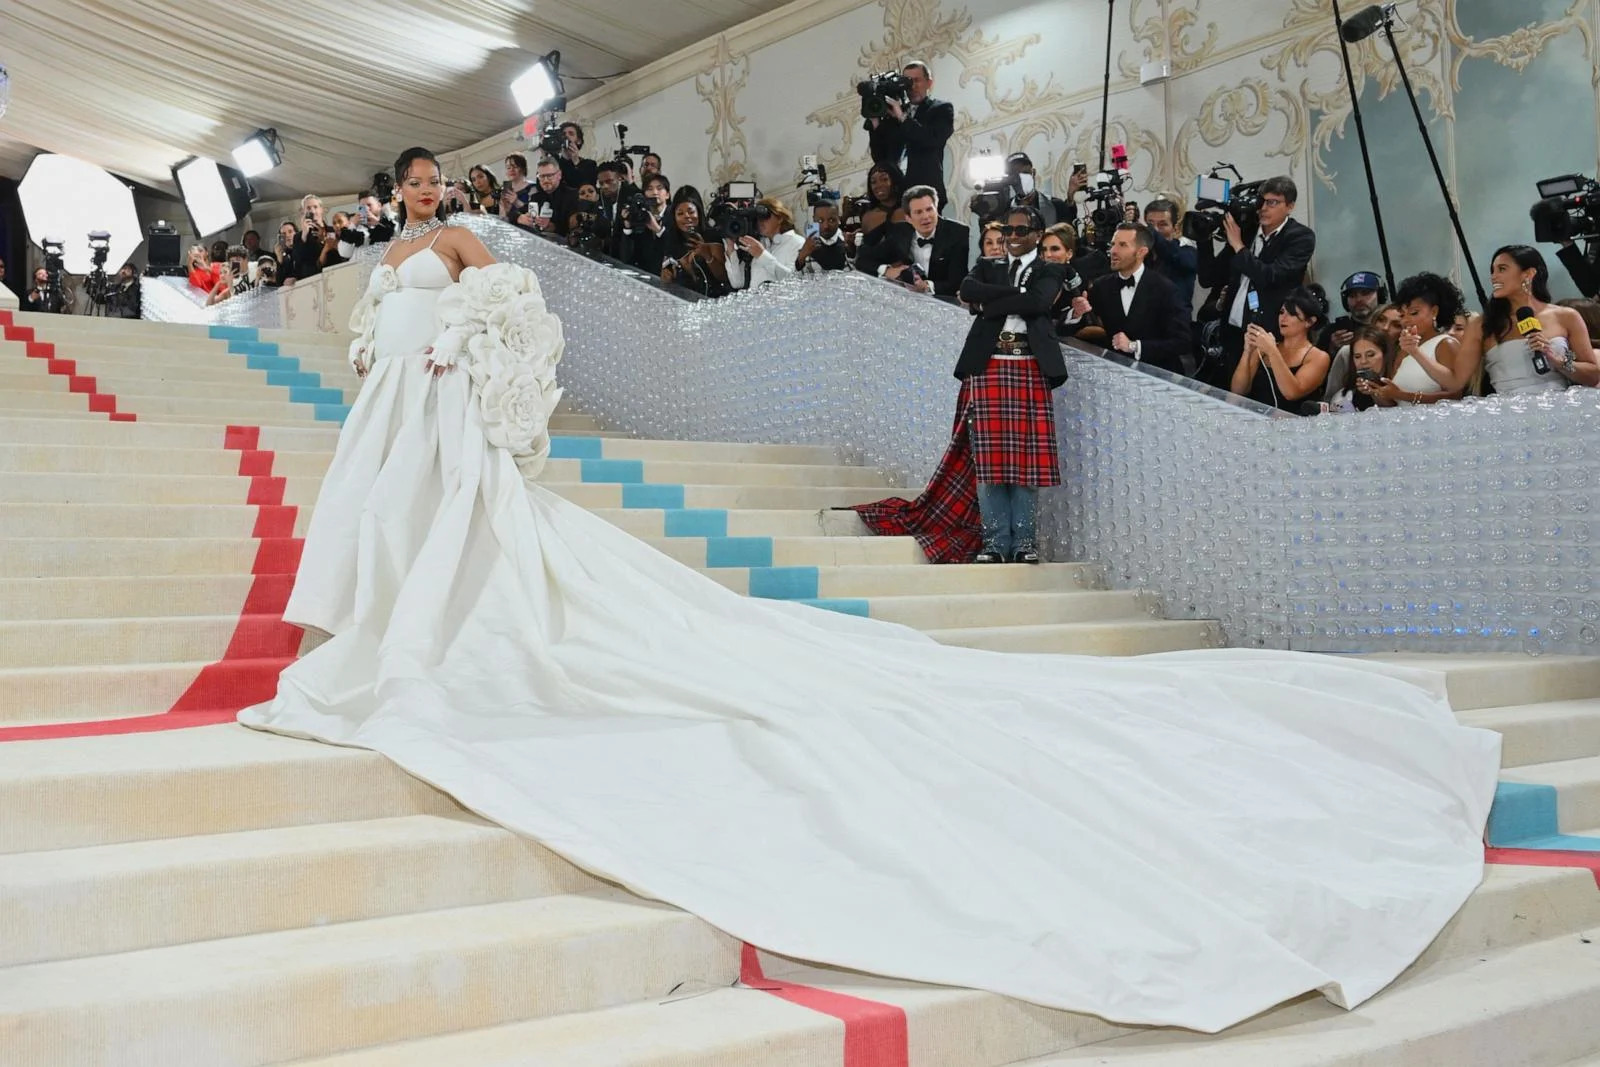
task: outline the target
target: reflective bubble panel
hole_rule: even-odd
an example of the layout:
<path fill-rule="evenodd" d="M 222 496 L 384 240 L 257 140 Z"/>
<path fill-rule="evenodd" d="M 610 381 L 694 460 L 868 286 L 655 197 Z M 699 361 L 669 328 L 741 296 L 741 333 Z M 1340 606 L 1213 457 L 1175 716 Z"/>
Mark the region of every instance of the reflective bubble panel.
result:
<path fill-rule="evenodd" d="M 1068 350 L 1071 380 L 1055 393 L 1064 485 L 1041 495 L 1041 535 L 1051 559 L 1093 561 L 1115 587 L 1148 591 L 1170 618 L 1218 618 L 1231 644 L 1319 651 L 1451 651 L 1600 652 L 1600 594 L 1593 579 L 1593 535 L 1600 526 L 1600 480 L 1588 458 L 1600 447 L 1600 389 L 1303 419 L 1281 418 L 1085 351 Z M 951 374 L 971 317 L 963 310 L 857 274 L 807 276 L 721 300 L 689 303 L 493 219 L 464 219 L 498 258 L 522 263 L 540 274 L 547 302 L 562 317 L 568 345 L 560 376 L 575 406 L 641 437 L 829 445 L 914 490 L 929 476 L 947 442 L 958 384 Z M 369 271 L 381 247 L 356 255 Z"/>

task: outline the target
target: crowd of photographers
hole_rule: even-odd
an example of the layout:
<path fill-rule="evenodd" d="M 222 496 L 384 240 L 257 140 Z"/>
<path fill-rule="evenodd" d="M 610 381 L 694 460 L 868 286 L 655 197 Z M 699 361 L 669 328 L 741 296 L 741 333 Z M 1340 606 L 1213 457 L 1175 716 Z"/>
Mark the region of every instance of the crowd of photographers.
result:
<path fill-rule="evenodd" d="M 573 121 L 550 125 L 533 155 L 507 155 L 499 178 L 489 166 L 476 165 L 447 192 L 447 210 L 491 215 L 587 254 L 608 256 L 707 297 L 718 297 L 799 272 L 859 271 L 936 299 L 957 302 L 973 258 L 1010 260 L 1013 277 L 1036 257 L 1063 266 L 1064 281 L 1049 306 L 1057 337 L 1078 339 L 1288 412 L 1311 414 L 1426 404 L 1487 392 L 1514 393 L 1600 385 L 1600 306 L 1589 300 L 1552 302 L 1547 261 L 1535 248 L 1517 243 L 1496 251 L 1488 265 L 1494 293 L 1473 310 L 1448 278 L 1426 272 L 1404 279 L 1390 294 L 1375 270 L 1358 271 L 1339 286 L 1337 313 L 1322 286 L 1307 283 L 1317 244 L 1314 232 L 1294 218 L 1299 190 L 1287 176 L 1232 184 L 1215 172 L 1200 182 L 1192 209 L 1170 195 L 1139 205 L 1126 195 L 1127 153 L 1118 145 L 1106 171 L 1074 167 L 1060 198 L 1044 192 L 1026 152 L 994 161 L 963 208 L 976 227 L 959 222 L 946 198 L 945 149 L 954 127 L 953 105 L 935 98 L 928 66 L 915 61 L 860 82 L 861 114 L 873 161 L 860 197 L 827 188 L 825 171 L 809 156 L 800 163 L 810 218 L 798 221 L 782 199 L 762 195 L 753 182 L 730 182 L 706 197 L 692 185 L 674 186 L 648 146 L 626 144 L 627 127 L 615 126 L 620 148 L 608 159 L 588 156 L 584 129 Z M 270 252 L 252 230 L 241 245 L 190 249 L 190 281 L 214 303 L 256 286 L 292 285 L 395 233 L 381 174 L 353 212 L 325 218 L 321 200 L 305 197 L 300 218 L 283 221 Z M 1562 242 L 1559 258 L 1586 295 L 1600 290 L 1600 241 L 1578 247 L 1600 200 L 1600 185 L 1572 177 L 1534 210 L 1537 240 Z"/>

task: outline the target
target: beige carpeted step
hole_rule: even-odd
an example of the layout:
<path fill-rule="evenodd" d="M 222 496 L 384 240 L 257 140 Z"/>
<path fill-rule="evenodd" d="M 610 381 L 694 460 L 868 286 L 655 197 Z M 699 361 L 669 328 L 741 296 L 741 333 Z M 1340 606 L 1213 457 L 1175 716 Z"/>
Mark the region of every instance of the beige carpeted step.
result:
<path fill-rule="evenodd" d="M 249 574 L 211 574 L 201 575 L 70 577 L 14 579 L 0 579 L 0 620 L 82 619 L 87 620 L 128 619 L 145 617 L 238 614 L 257 579 Z M 274 588 L 288 586 L 293 578 L 287 575 L 262 580 L 274 583 Z"/>
<path fill-rule="evenodd" d="M 1503 736 L 1502 762 L 1505 767 L 1518 767 L 1575 758 L 1600 756 L 1600 697 L 1544 703 L 1486 708 L 1463 712 L 1458 716 L 1464 724 L 1496 730 Z"/>
<path fill-rule="evenodd" d="M 422 814 L 459 813 L 459 806 L 374 753 L 289 739 L 228 724 L 167 732 L 0 743 L 0 812 L 0 854 Z"/>
<path fill-rule="evenodd" d="M 1045 593 L 998 593 L 955 595 L 891 596 L 871 599 L 871 617 L 932 632 L 950 628 L 1002 628 L 1123 621 L 1148 621 L 1154 613 L 1148 601 L 1134 592 L 1075 590 Z"/>
<path fill-rule="evenodd" d="M 0 578 L 113 576 L 163 574 L 249 574 L 258 552 L 258 543 L 250 539 L 159 538 L 53 539 L 15 538 L 4 541 L 4 552 L 0 554 Z"/>
<path fill-rule="evenodd" d="M 77 420 L 0 416 L 0 443 L 13 444 L 114 447 L 224 449 L 227 423 L 220 419 L 189 423 L 141 419 L 135 422 L 113 422 L 100 415 L 84 414 Z M 331 423 L 321 422 L 302 428 L 266 427 L 260 433 L 260 447 L 269 450 L 332 452 L 338 439 L 338 428 Z"/>
<path fill-rule="evenodd" d="M 1406 1067 L 1429 1065 L 1456 1067 L 1534 1067 L 1557 1064 L 1596 1047 L 1595 1019 L 1600 1015 L 1600 930 L 1591 930 L 1492 954 L 1454 958 L 1416 973 L 1351 1014 L 1316 1001 L 1272 1012 L 1218 1037 L 1171 1031 L 1146 1032 L 1027 1061 L 1028 1067 Z"/>
<path fill-rule="evenodd" d="M 0 473 L 0 505 L 9 503 L 40 504 L 223 504 L 236 505 L 246 503 L 251 487 L 250 479 L 234 475 L 202 476 L 172 475 Z M 320 481 L 311 478 L 290 478 L 281 503 L 310 507 L 315 501 Z"/>
<path fill-rule="evenodd" d="M 1169 621 L 1146 618 L 1138 621 L 1107 623 L 1071 623 L 980 628 L 953 628 L 932 630 L 928 633 L 941 643 L 1000 652 L 1116 656 L 1137 655 L 1221 646 L 1223 642 L 1217 624 L 1209 621 Z"/>
<path fill-rule="evenodd" d="M 908 537 L 782 537 L 771 539 L 771 566 L 862 566 L 926 565 L 926 560 L 915 540 Z M 708 559 L 707 541 L 703 538 L 685 537 L 681 538 L 645 538 L 646 543 L 674 559 L 689 566 L 704 570 Z"/>
<path fill-rule="evenodd" d="M 9 1034 L 11 1061 L 36 1066 L 104 1062 L 135 1045 L 147 1063 L 191 1063 L 199 1049 L 228 1050 L 232 1064 L 260 1064 L 539 1016 L 591 1010 L 662 995 L 683 982 L 724 986 L 737 975 L 738 944 L 682 912 L 603 891 L 390 917 L 84 959 L 20 966 L 5 972 L 11 992 L 0 999 L 0 1034 Z"/>
<path fill-rule="evenodd" d="M 206 649 L 201 660 L 190 662 L 123 664 L 108 666 L 0 668 L 0 727 L 107 720 L 165 713 L 187 691 L 205 667 L 220 657 L 226 649 L 226 638 L 214 648 Z"/>
<path fill-rule="evenodd" d="M 600 889 L 605 885 L 533 842 L 464 813 L 459 815 L 418 815 L 253 830 L 0 856 L 0 927 L 12 932 L 0 944 L 0 966 L 88 957 L 175 944 Z"/>
<path fill-rule="evenodd" d="M 1530 656 L 1519 654 L 1478 654 L 1454 656 L 1388 653 L 1363 657 L 1444 672 L 1448 675 L 1450 704 L 1458 711 L 1578 699 L 1600 698 L 1600 656 Z"/>
<path fill-rule="evenodd" d="M 804 510 L 798 509 L 771 509 L 767 510 L 735 510 L 726 512 L 727 536 L 831 536 L 852 537 L 868 535 L 867 528 L 854 511 L 831 509 Z M 592 512 L 635 537 L 662 537 L 666 526 L 666 512 L 659 509 L 595 508 Z"/>
<path fill-rule="evenodd" d="M 221 658 L 240 622 L 236 611 L 227 614 L 115 618 L 34 619 L 22 621 L 0 621 L 0 671 L 33 668 L 83 667 L 204 662 Z"/>
<path fill-rule="evenodd" d="M 197 504 L 193 505 L 0 503 L 0 538 L 203 538 L 239 539 L 251 537 L 258 520 L 258 507 L 246 504 Z M 300 508 L 296 515 L 295 536 L 303 536 L 310 520 L 311 508 Z"/>
<path fill-rule="evenodd" d="M 1587 828 L 1600 827 L 1600 756 L 1574 756 L 1551 762 L 1508 767 L 1502 773 L 1502 781 L 1550 786 L 1557 790 L 1559 829 L 1564 833 L 1577 833 Z"/>
<path fill-rule="evenodd" d="M 867 487 L 881 494 L 887 490 L 887 482 L 877 470 L 857 466 L 812 464 L 790 465 L 770 463 L 643 460 L 642 465 L 643 481 L 652 484 L 720 485 L 746 487 Z M 584 461 L 553 459 L 548 461 L 539 479 L 541 483 L 582 482 Z"/>
<path fill-rule="evenodd" d="M 241 464 L 239 452 L 222 448 L 162 448 L 0 444 L 0 473 L 91 473 L 238 476 Z M 270 473 L 277 477 L 323 477 L 332 459 L 331 451 L 310 452 L 274 452 Z"/>

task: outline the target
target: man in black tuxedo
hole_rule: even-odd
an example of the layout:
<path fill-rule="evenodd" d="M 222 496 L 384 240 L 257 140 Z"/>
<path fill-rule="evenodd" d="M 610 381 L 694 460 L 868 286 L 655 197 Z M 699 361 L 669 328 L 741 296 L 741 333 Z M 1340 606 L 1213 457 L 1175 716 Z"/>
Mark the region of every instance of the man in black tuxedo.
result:
<path fill-rule="evenodd" d="M 1222 313 L 1222 337 L 1227 355 L 1220 367 L 1213 368 L 1212 383 L 1227 389 L 1234 366 L 1243 351 L 1245 329 L 1254 322 L 1276 332 L 1279 312 L 1286 296 L 1301 285 L 1315 250 L 1315 232 L 1291 218 L 1297 199 L 1297 187 L 1291 178 L 1279 176 L 1267 180 L 1260 185 L 1260 224 L 1258 233 L 1248 242 L 1232 213 L 1224 215 L 1223 232 L 1227 245 L 1214 262 L 1214 281 L 1227 284 L 1220 306 Z M 1256 292 L 1257 310 L 1250 310 L 1250 293 Z"/>
<path fill-rule="evenodd" d="M 1153 232 L 1144 223 L 1124 223 L 1116 229 L 1109 252 L 1112 272 L 1096 281 L 1087 292 L 1074 299 L 1074 311 L 1080 318 L 1092 311 L 1110 338 L 1110 349 L 1179 374 L 1186 373 L 1185 360 L 1191 349 L 1191 329 L 1174 284 L 1147 262 L 1155 244 Z"/>
<path fill-rule="evenodd" d="M 882 240 L 861 250 L 856 261 L 858 270 L 899 282 L 918 292 L 927 292 L 953 300 L 967 274 L 969 259 L 969 228 L 939 216 L 939 193 L 929 186 L 919 185 L 906 190 L 902 202 L 908 216 L 907 222 L 889 224 Z"/>
<path fill-rule="evenodd" d="M 944 170 L 945 145 L 953 132 L 954 109 L 952 104 L 929 97 L 933 82 L 928 66 L 920 61 L 911 61 L 902 70 L 910 85 L 905 106 L 895 99 L 888 102 L 888 114 L 882 118 L 866 119 L 865 126 L 868 132 L 870 153 L 875 163 L 897 165 L 904 175 L 908 186 L 927 185 L 936 190 L 940 209 L 947 203 Z"/>

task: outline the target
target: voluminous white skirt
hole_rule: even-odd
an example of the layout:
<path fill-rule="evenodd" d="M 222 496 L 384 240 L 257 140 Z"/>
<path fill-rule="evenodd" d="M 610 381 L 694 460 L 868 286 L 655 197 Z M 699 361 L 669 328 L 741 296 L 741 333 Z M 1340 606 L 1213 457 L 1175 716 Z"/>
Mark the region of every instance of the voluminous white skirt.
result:
<path fill-rule="evenodd" d="M 1498 769 L 1499 735 L 1457 726 L 1436 677 L 1322 657 L 1243 651 L 1188 652 L 1128 660 L 994 653 L 941 646 L 906 628 L 736 595 L 522 477 L 509 456 L 485 444 L 463 371 L 430 380 L 419 356 L 379 360 L 352 411 L 319 498 L 289 616 L 336 635 L 283 673 L 277 698 L 239 716 L 249 726 L 379 751 L 473 810 L 642 895 L 685 908 L 733 935 L 780 954 L 886 975 L 983 989 L 1118 1021 L 1217 1030 L 1311 989 L 1351 1006 L 1379 991 L 1425 948 L 1481 879 L 1483 831 Z"/>

